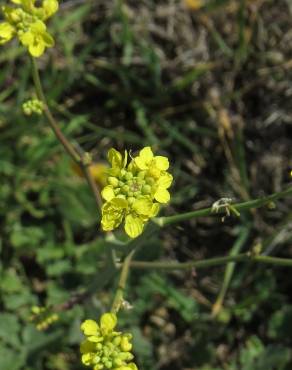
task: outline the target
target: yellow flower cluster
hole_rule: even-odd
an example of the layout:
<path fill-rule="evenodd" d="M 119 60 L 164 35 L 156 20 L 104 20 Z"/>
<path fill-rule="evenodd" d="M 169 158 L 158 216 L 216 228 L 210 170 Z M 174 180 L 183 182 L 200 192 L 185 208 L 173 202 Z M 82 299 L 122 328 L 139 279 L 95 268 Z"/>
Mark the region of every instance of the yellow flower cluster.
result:
<path fill-rule="evenodd" d="M 5 5 L 1 8 L 5 18 L 5 21 L 0 23 L 0 44 L 4 44 L 10 40 L 15 36 L 17 36 L 22 44 L 27 47 L 31 55 L 35 57 L 40 57 L 44 52 L 46 47 L 52 47 L 54 44 L 54 40 L 51 35 L 47 31 L 45 21 L 55 13 L 58 9 L 58 0 L 42 0 L 42 6 L 35 6 L 36 0 L 12 0 L 10 1 L 18 6 L 7 6 Z"/>
<path fill-rule="evenodd" d="M 80 351 L 82 355 L 82 362 L 84 365 L 92 367 L 93 370 L 111 369 L 116 370 L 138 370 L 136 365 L 132 362 L 133 356 L 131 352 L 132 346 L 131 341 L 132 335 L 128 333 L 123 333 L 114 331 L 117 324 L 117 318 L 115 314 L 111 313 L 106 313 L 101 316 L 99 324 L 92 320 L 87 320 L 82 323 L 81 329 L 86 337 L 86 340 L 80 345 Z"/>
<path fill-rule="evenodd" d="M 33 306 L 31 309 L 32 314 L 30 318 L 30 321 L 35 322 L 37 330 L 41 331 L 45 330 L 51 325 L 59 319 L 59 316 L 55 313 L 50 312 L 50 311 L 47 307 Z"/>
<path fill-rule="evenodd" d="M 102 217 L 101 224 L 104 231 L 109 231 L 118 227 L 125 217 L 125 231 L 131 238 L 135 238 L 142 233 L 145 223 L 151 218 L 156 216 L 160 207 L 160 203 L 165 204 L 171 199 L 168 190 L 173 180 L 172 175 L 167 172 L 169 166 L 169 162 L 167 158 L 162 156 L 154 156 L 150 147 L 146 147 L 142 149 L 137 157 L 132 158 L 128 165 L 128 155 L 126 151 L 124 156 L 113 148 L 109 150 L 108 159 L 111 164 L 111 168 L 109 169 L 108 184 L 102 191 L 102 196 L 106 202 L 102 208 Z"/>
<path fill-rule="evenodd" d="M 43 102 L 37 99 L 30 99 L 22 104 L 22 108 L 25 115 L 31 115 L 34 113 L 40 115 L 42 114 L 44 107 L 44 106 Z"/>

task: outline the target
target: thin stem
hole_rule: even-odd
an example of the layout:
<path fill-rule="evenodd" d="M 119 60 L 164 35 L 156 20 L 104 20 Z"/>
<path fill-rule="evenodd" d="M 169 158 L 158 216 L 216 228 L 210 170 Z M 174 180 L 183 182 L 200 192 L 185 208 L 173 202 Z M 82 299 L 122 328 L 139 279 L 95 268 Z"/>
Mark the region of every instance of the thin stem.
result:
<path fill-rule="evenodd" d="M 282 198 L 292 195 L 292 185 L 285 190 L 281 192 L 277 192 L 265 197 L 263 197 L 248 201 L 239 203 L 232 204 L 232 206 L 235 210 L 240 211 L 252 209 L 261 207 L 268 204 L 273 201 Z M 159 226 L 162 227 L 173 224 L 188 220 L 195 218 L 204 217 L 213 214 L 212 207 L 202 209 L 190 212 L 179 214 L 173 216 L 165 217 L 159 217 L 152 220 Z"/>
<path fill-rule="evenodd" d="M 244 262 L 249 261 L 258 263 L 269 264 L 279 266 L 283 266 L 292 267 L 292 259 L 284 258 L 273 257 L 263 256 L 255 256 L 249 252 L 247 253 L 239 254 L 235 256 L 218 257 L 207 259 L 200 261 L 191 261 L 182 263 L 178 262 L 163 261 L 159 262 L 132 261 L 130 264 L 130 268 L 145 269 L 159 269 L 167 271 L 180 270 L 185 270 L 194 268 L 198 269 L 211 267 L 220 265 L 232 262 Z"/>
<path fill-rule="evenodd" d="M 111 311 L 114 313 L 117 313 L 121 307 L 123 303 L 125 287 L 131 263 L 131 260 L 136 250 L 137 249 L 133 249 L 128 255 L 125 259 L 122 265 L 122 269 L 117 289 L 112 305 Z"/>
<path fill-rule="evenodd" d="M 90 172 L 89 168 L 92 161 L 89 154 L 84 152 L 81 148 L 73 146 L 70 142 L 64 135 L 60 129 L 53 115 L 50 110 L 43 90 L 39 73 L 36 60 L 32 56 L 32 74 L 37 96 L 39 100 L 41 100 L 44 105 L 44 112 L 48 120 L 50 126 L 55 134 L 57 138 L 71 158 L 79 165 L 91 189 L 95 199 L 96 203 L 99 209 L 102 203 L 99 190 L 97 185 Z"/>
<path fill-rule="evenodd" d="M 233 274 L 235 270 L 236 262 L 229 262 L 225 269 L 223 283 L 221 287 L 218 295 L 214 304 L 212 308 L 212 315 L 215 316 L 218 314 L 221 309 L 226 295 L 232 279 Z M 245 226 L 241 230 L 238 237 L 235 242 L 230 251 L 229 256 L 235 256 L 239 254 L 248 238 L 250 231 L 250 227 Z"/>

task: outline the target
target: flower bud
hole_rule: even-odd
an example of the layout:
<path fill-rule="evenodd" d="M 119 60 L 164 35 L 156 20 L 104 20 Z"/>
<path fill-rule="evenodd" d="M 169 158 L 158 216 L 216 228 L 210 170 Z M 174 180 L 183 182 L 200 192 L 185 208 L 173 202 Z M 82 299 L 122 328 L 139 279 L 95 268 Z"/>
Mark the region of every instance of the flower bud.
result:
<path fill-rule="evenodd" d="M 117 178 L 111 176 L 107 178 L 108 182 L 108 183 L 114 187 L 118 187 L 119 181 Z"/>

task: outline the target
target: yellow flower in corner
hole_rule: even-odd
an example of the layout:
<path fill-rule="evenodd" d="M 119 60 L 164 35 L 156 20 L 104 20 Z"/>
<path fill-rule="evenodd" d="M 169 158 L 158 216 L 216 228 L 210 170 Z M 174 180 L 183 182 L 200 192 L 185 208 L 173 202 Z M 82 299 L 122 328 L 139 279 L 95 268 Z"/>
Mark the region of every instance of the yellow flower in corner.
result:
<path fill-rule="evenodd" d="M 81 324 L 81 329 L 86 337 L 85 341 L 81 342 L 80 351 L 82 356 L 81 359 L 83 364 L 90 367 L 94 370 L 102 370 L 106 369 L 121 370 L 138 370 L 137 366 L 132 361 L 134 357 L 131 352 L 132 348 L 131 340 L 133 336 L 129 333 L 122 333 L 114 330 L 117 324 L 117 318 L 115 314 L 111 313 L 106 313 L 101 316 L 99 324 L 93 320 L 86 320 Z"/>
<path fill-rule="evenodd" d="M 170 195 L 168 189 L 171 185 L 173 179 L 171 174 L 167 172 L 169 166 L 169 162 L 167 158 L 162 156 L 155 156 L 149 146 L 140 151 L 139 155 L 128 162 L 128 155 L 126 151 L 124 156 L 113 148 L 108 152 L 108 157 L 111 167 L 108 172 L 108 183 L 102 191 L 102 196 L 105 202 L 102 208 L 102 219 L 101 224 L 104 231 L 110 231 L 118 227 L 125 220 L 124 228 L 126 233 L 132 238 L 139 236 L 143 231 L 145 225 L 151 218 L 156 216 L 160 208 L 160 204 L 168 203 L 170 199 Z"/>
<path fill-rule="evenodd" d="M 3 6 L 1 8 L 5 18 L 4 22 L 0 23 L 0 44 L 3 44 L 9 41 L 15 36 L 17 36 L 22 44 L 26 47 L 31 55 L 35 57 L 40 57 L 44 52 L 46 48 L 54 46 L 54 40 L 51 35 L 47 31 L 45 21 L 55 13 L 58 9 L 58 0 L 43 0 L 42 5 L 40 6 L 35 6 L 36 0 L 12 0 L 10 1 L 18 6 Z"/>

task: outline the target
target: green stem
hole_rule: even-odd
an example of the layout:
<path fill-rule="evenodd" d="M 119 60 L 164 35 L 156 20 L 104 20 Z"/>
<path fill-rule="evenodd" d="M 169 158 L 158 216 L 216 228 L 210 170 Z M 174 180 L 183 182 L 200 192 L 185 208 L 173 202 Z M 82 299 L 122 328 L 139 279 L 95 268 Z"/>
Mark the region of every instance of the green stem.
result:
<path fill-rule="evenodd" d="M 230 284 L 232 279 L 236 264 L 235 262 L 229 262 L 226 267 L 225 269 L 223 283 L 220 290 L 212 309 L 212 313 L 215 317 L 221 309 L 222 305 Z M 230 251 L 229 256 L 235 256 L 239 254 L 244 245 L 248 238 L 250 231 L 250 227 L 243 227 L 240 232 L 238 237 L 235 242 Z"/>
<path fill-rule="evenodd" d="M 32 63 L 32 74 L 37 96 L 39 100 L 41 100 L 44 105 L 44 112 L 48 120 L 50 126 L 55 134 L 57 138 L 71 158 L 79 165 L 91 189 L 95 199 L 96 203 L 99 209 L 102 203 L 99 190 L 96 183 L 91 174 L 89 167 L 92 162 L 88 153 L 83 152 L 81 148 L 73 146 L 70 142 L 64 135 L 60 129 L 53 115 L 50 110 L 43 90 L 39 73 L 36 60 L 32 57 L 31 59 Z"/>
<path fill-rule="evenodd" d="M 259 263 L 275 265 L 279 266 L 283 266 L 292 267 L 292 259 L 274 257 L 262 256 L 255 256 L 250 253 L 245 253 L 234 256 L 218 257 L 207 259 L 200 261 L 192 261 L 180 263 L 181 262 L 173 262 L 167 261 L 157 262 L 133 261 L 129 264 L 131 268 L 144 269 L 159 269 L 167 271 L 178 270 L 185 270 L 193 268 L 199 269 L 202 268 L 206 268 L 220 265 L 232 262 L 244 262 L 249 261 Z"/>
<path fill-rule="evenodd" d="M 263 197 L 248 201 L 239 203 L 232 204 L 233 208 L 238 211 L 248 210 L 254 208 L 258 208 L 268 204 L 273 201 L 275 201 L 281 198 L 292 195 L 292 185 L 285 190 L 281 192 L 277 192 L 265 197 Z M 162 227 L 173 224 L 188 220 L 195 218 L 204 217 L 213 214 L 212 207 L 202 209 L 167 217 L 162 217 L 154 218 L 153 220 L 158 226 Z"/>
<path fill-rule="evenodd" d="M 117 289 L 112 305 L 111 312 L 116 313 L 118 312 L 121 307 L 123 303 L 124 298 L 124 294 L 127 278 L 128 276 L 131 263 L 131 260 L 135 252 L 134 248 L 128 255 L 125 259 L 122 266 L 122 269 Z"/>

